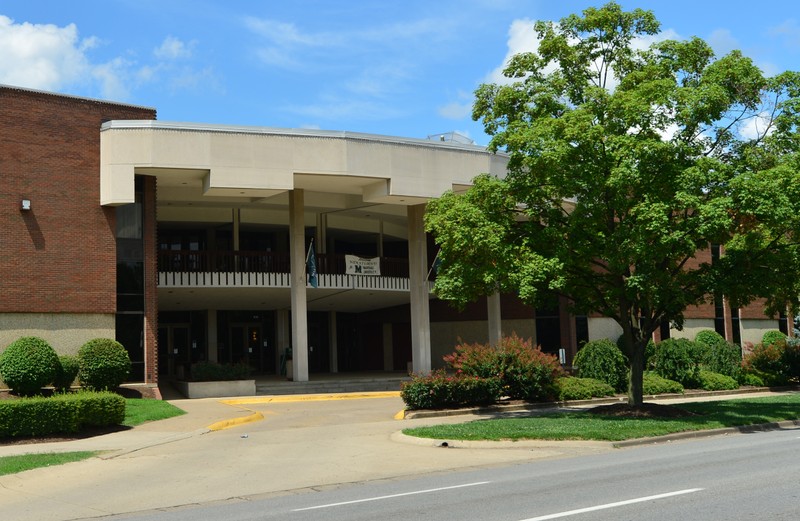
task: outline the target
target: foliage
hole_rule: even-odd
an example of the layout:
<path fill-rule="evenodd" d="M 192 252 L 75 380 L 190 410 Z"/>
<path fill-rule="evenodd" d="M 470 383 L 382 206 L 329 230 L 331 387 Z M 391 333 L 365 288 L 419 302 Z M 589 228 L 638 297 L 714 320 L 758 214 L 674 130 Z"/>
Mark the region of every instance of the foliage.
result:
<path fill-rule="evenodd" d="M 121 424 L 125 416 L 125 399 L 118 395 L 108 392 L 95 392 L 85 391 L 76 393 L 58 394 L 51 397 L 36 397 L 6 400 L 0 400 L 0 438 L 32 436 L 41 436 L 57 433 L 75 433 L 86 427 L 97 427 Z"/>
<path fill-rule="evenodd" d="M 537 50 L 513 56 L 503 74 L 511 81 L 479 86 L 472 115 L 492 138 L 488 148 L 509 154 L 508 175 L 502 180 L 480 175 L 463 195 L 450 191 L 428 205 L 426 227 L 439 245 L 441 262 L 435 285 L 436 295 L 460 305 L 496 291 L 513 291 L 533 306 L 554 294 L 568 297 L 579 313 L 593 312 L 613 319 L 622 327 L 624 350 L 631 365 L 629 402 L 641 403 L 645 345 L 664 321 L 682 326 L 685 308 L 701 304 L 722 293 L 737 307 L 763 297 L 772 311 L 798 302 L 800 279 L 785 274 L 800 272 L 800 182 L 797 131 L 800 107 L 800 73 L 786 72 L 770 78 L 737 50 L 717 58 L 708 44 L 700 39 L 659 41 L 644 49 L 638 44 L 659 32 L 660 26 L 652 12 L 638 9 L 627 12 L 614 2 L 561 19 L 560 23 L 536 22 Z M 697 254 L 712 244 L 722 245 L 723 255 L 712 263 Z M 757 132 L 745 132 L 752 121 L 760 121 Z"/>
<path fill-rule="evenodd" d="M 588 342 L 577 353 L 573 361 L 577 376 L 583 378 L 593 378 L 604 382 L 612 387 L 617 392 L 626 392 L 628 384 L 628 364 L 626 359 L 615 343 L 607 339 L 601 339 Z"/>
<path fill-rule="evenodd" d="M 461 344 L 457 346 L 455 352 L 444 357 L 444 361 L 459 373 L 484 378 L 498 378 L 502 386 L 502 393 L 510 398 L 531 401 L 548 401 L 555 397 L 555 380 L 562 372 L 557 356 L 544 353 L 538 347 L 534 348 L 530 340 L 524 341 L 516 335 L 501 338 L 496 347 L 488 344 Z"/>
<path fill-rule="evenodd" d="M 787 336 L 778 330 L 767 330 L 762 337 L 762 343 L 767 345 L 774 344 L 778 342 L 787 340 Z"/>
<path fill-rule="evenodd" d="M 695 388 L 699 383 L 700 361 L 703 354 L 702 348 L 696 343 L 686 339 L 668 339 L 656 344 L 655 354 L 652 361 L 654 371 L 663 377 L 681 383 L 684 387 Z"/>
<path fill-rule="evenodd" d="M 712 330 L 699 331 L 695 338 L 695 343 L 702 345 L 700 362 L 702 368 L 709 371 L 722 374 L 738 380 L 741 370 L 741 364 L 742 360 L 741 349 L 738 345 L 727 342 L 722 336 Z"/>
<path fill-rule="evenodd" d="M 78 351 L 79 367 L 79 377 L 82 385 L 90 389 L 99 390 L 112 389 L 117 387 L 124 382 L 130 372 L 131 362 L 128 354 L 123 345 L 113 339 L 103 338 L 98 338 L 86 342 Z"/>
<path fill-rule="evenodd" d="M 796 380 L 800 379 L 800 339 L 796 338 L 787 338 L 782 358 L 784 369 L 786 376 L 792 379 Z"/>
<path fill-rule="evenodd" d="M 643 390 L 644 394 L 650 396 L 662 394 L 684 394 L 684 387 L 678 382 L 664 378 L 656 373 L 648 371 L 643 374 Z"/>
<path fill-rule="evenodd" d="M 604 381 L 593 378 L 571 377 L 563 377 L 556 380 L 556 386 L 558 393 L 558 398 L 560 401 L 573 400 L 587 400 L 596 397 L 613 396 L 615 392 L 614 388 Z"/>
<path fill-rule="evenodd" d="M 194 364 L 191 368 L 191 377 L 193 381 L 212 381 L 243 380 L 248 379 L 252 376 L 253 369 L 250 365 L 245 363 L 227 364 L 220 364 L 215 362 L 205 361 Z"/>
<path fill-rule="evenodd" d="M 58 357 L 59 363 L 57 367 L 56 374 L 52 383 L 57 390 L 67 390 L 75 381 L 78 375 L 80 367 L 78 358 L 76 356 L 68 355 L 59 355 Z"/>
<path fill-rule="evenodd" d="M 401 389 L 401 396 L 408 409 L 439 409 L 492 404 L 499 398 L 501 386 L 498 378 L 494 377 L 487 378 L 468 375 L 449 375 L 443 370 L 437 370 L 428 375 L 413 375 L 411 382 L 403 382 Z"/>
<path fill-rule="evenodd" d="M 6 384 L 14 391 L 23 395 L 32 395 L 40 392 L 41 388 L 52 383 L 56 375 L 59 364 L 58 357 L 53 348 L 44 339 L 30 336 L 20 338 L 10 344 L 0 356 L 0 375 Z"/>
<path fill-rule="evenodd" d="M 76 451 L 72 452 L 31 454 L 25 454 L 21 455 L 0 457 L 0 476 L 22 472 L 43 467 L 50 467 L 67 463 L 79 461 L 93 457 L 101 453 L 99 451 Z"/>
<path fill-rule="evenodd" d="M 758 378 L 767 386 L 780 386 L 787 385 L 791 380 L 800 377 L 800 340 L 783 337 L 770 343 L 761 343 L 754 346 L 752 350 L 744 359 L 742 363 L 742 370 L 747 375 L 753 375 Z"/>
<path fill-rule="evenodd" d="M 743 373 L 740 375 L 739 382 L 743 385 L 757 387 L 763 387 L 766 385 L 763 379 L 759 376 L 755 374 L 751 373 Z"/>
<path fill-rule="evenodd" d="M 729 376 L 705 370 L 701 370 L 698 375 L 699 387 L 704 390 L 710 391 L 725 390 L 732 390 L 740 388 L 737 380 Z"/>
<path fill-rule="evenodd" d="M 560 440 L 596 440 L 615 441 L 664 435 L 673 433 L 768 423 L 800 418 L 800 393 L 779 396 L 681 404 L 680 409 L 695 413 L 695 415 L 681 418 L 622 418 L 588 414 L 581 412 L 547 413 L 518 418 L 505 418 L 473 421 L 459 424 L 450 424 L 404 429 L 404 434 L 426 438 L 457 440 L 508 440 L 537 439 Z"/>

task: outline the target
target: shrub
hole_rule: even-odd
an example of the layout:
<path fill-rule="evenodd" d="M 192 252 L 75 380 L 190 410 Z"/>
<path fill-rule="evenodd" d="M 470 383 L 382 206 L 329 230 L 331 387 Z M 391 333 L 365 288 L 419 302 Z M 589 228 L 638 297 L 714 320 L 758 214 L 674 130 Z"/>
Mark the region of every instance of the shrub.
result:
<path fill-rule="evenodd" d="M 466 375 L 449 375 L 442 369 L 423 376 L 413 375 L 411 381 L 403 383 L 401 387 L 401 396 L 408 409 L 437 409 L 492 404 L 499 398 L 501 386 L 499 378 L 484 378 Z"/>
<path fill-rule="evenodd" d="M 194 364 L 191 369 L 191 376 L 193 381 L 213 381 L 236 380 L 242 380 L 250 378 L 253 371 L 252 367 L 246 363 L 228 364 L 219 364 L 215 362 L 205 361 Z"/>
<path fill-rule="evenodd" d="M 613 396 L 615 392 L 614 388 L 604 381 L 592 378 L 568 377 L 563 377 L 556 380 L 556 385 L 558 392 L 558 399 L 562 401 L 569 400 L 586 400 L 594 397 Z"/>
<path fill-rule="evenodd" d="M 726 343 L 726 339 L 714 330 L 701 330 L 696 334 L 695 338 L 695 342 L 707 345 L 708 346 L 713 346 L 719 344 Z"/>
<path fill-rule="evenodd" d="M 59 362 L 53 384 L 57 390 L 65 390 L 69 389 L 76 379 L 80 368 L 78 359 L 76 356 L 66 355 L 60 355 L 58 358 Z"/>
<path fill-rule="evenodd" d="M 656 344 L 654 357 L 652 361 L 655 372 L 663 377 L 680 383 L 685 387 L 694 388 L 699 382 L 700 362 L 704 349 L 693 341 L 680 339 L 668 339 Z"/>
<path fill-rule="evenodd" d="M 765 384 L 762 378 L 757 375 L 750 373 L 743 373 L 740 377 L 740 383 L 743 385 L 758 387 L 764 387 Z"/>
<path fill-rule="evenodd" d="M 774 344 L 780 341 L 786 342 L 787 336 L 778 330 L 769 330 L 764 333 L 761 344 L 769 345 Z"/>
<path fill-rule="evenodd" d="M 701 358 L 700 363 L 701 368 L 716 373 L 723 374 L 729 376 L 735 380 L 739 380 L 739 375 L 742 371 L 742 348 L 723 339 L 722 341 L 712 345 L 699 343 L 704 346 L 700 353 Z"/>
<path fill-rule="evenodd" d="M 58 356 L 48 342 L 38 337 L 21 337 L 9 345 L 0 357 L 0 374 L 5 383 L 14 391 L 23 395 L 30 395 L 38 393 L 42 387 L 48 385 L 53 382 L 59 365 Z"/>
<path fill-rule="evenodd" d="M 628 362 L 616 344 L 606 339 L 588 342 L 579 350 L 573 362 L 573 366 L 576 370 L 576 375 L 581 378 L 592 378 L 606 383 L 618 392 L 625 392 L 628 386 Z"/>
<path fill-rule="evenodd" d="M 524 341 L 515 335 L 501 339 L 497 347 L 486 344 L 459 344 L 455 352 L 444 357 L 444 361 L 459 373 L 482 378 L 500 378 L 503 393 L 510 398 L 531 401 L 546 401 L 555 398 L 555 380 L 562 372 L 557 356 L 544 353 L 538 348 L 534 348 L 530 340 Z"/>
<path fill-rule="evenodd" d="M 130 371 L 131 363 L 127 352 L 122 344 L 112 339 L 100 338 L 87 341 L 78 351 L 79 367 L 79 377 L 82 384 L 89 389 L 102 390 L 115 388 L 125 381 Z"/>
<path fill-rule="evenodd" d="M 705 370 L 701 370 L 699 373 L 699 378 L 700 388 L 709 391 L 738 389 L 739 387 L 738 381 L 729 376 Z"/>
<path fill-rule="evenodd" d="M 796 338 L 787 339 L 785 348 L 782 356 L 785 373 L 787 377 L 794 379 L 800 378 L 800 339 Z"/>
<path fill-rule="evenodd" d="M 0 401 L 0 438 L 27 436 L 41 436 L 59 433 L 75 433 L 86 427 L 96 427 L 120 424 L 125 420 L 125 401 L 123 397 L 109 392 L 86 392 L 59 394 L 49 398 L 37 397 Z"/>
<path fill-rule="evenodd" d="M 779 340 L 771 344 L 761 343 L 754 346 L 752 350 L 744 359 L 742 363 L 743 371 L 748 374 L 756 375 L 762 380 L 764 385 L 771 386 L 782 386 L 788 383 L 787 369 L 784 363 L 784 352 L 786 349 L 786 340 Z"/>
<path fill-rule="evenodd" d="M 651 371 L 646 371 L 643 376 L 643 394 L 646 395 L 671 394 L 683 394 L 685 388 L 678 382 L 664 378 Z"/>

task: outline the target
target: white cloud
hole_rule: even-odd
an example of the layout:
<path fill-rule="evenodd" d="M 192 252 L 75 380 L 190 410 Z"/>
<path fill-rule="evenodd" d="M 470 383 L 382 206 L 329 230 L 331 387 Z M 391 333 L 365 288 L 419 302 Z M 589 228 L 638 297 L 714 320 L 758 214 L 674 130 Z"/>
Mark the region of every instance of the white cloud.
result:
<path fill-rule="evenodd" d="M 533 28 L 535 21 L 526 18 L 514 20 L 509 28 L 507 44 L 508 48 L 506 55 L 501 64 L 486 76 L 484 82 L 489 83 L 507 84 L 511 81 L 503 75 L 503 71 L 507 66 L 510 60 L 514 55 L 525 52 L 536 52 L 538 49 L 538 41 L 537 36 Z"/>
<path fill-rule="evenodd" d="M 800 46 L 800 26 L 796 19 L 787 19 L 782 24 L 773 27 L 769 29 L 769 35 L 775 37 L 782 39 L 787 46 L 794 48 Z"/>
<path fill-rule="evenodd" d="M 67 84 L 76 83 L 83 80 L 92 67 L 83 52 L 97 44 L 95 39 L 79 40 L 77 27 L 73 24 L 62 27 L 50 24 L 45 25 L 25 23 L 17 24 L 8 17 L 0 15 L 0 54 L 3 58 L 0 62 L 0 83 L 45 90 L 56 90 Z"/>
<path fill-rule="evenodd" d="M 154 54 L 157 58 L 167 60 L 173 60 L 191 57 L 194 41 L 187 45 L 184 42 L 177 38 L 172 36 L 167 36 L 160 46 L 154 50 Z"/>
<path fill-rule="evenodd" d="M 439 107 L 437 111 L 439 115 L 447 119 L 456 120 L 462 120 L 471 116 L 472 112 L 472 103 L 464 103 L 452 102 L 443 106 Z"/>
<path fill-rule="evenodd" d="M 760 138 L 766 134 L 770 134 L 774 131 L 774 127 L 772 125 L 771 115 L 767 112 L 763 112 L 750 118 L 740 125 L 738 128 L 739 135 L 744 139 L 749 140 Z"/>
<path fill-rule="evenodd" d="M 720 57 L 726 55 L 732 51 L 741 47 L 738 41 L 728 29 L 715 29 L 706 40 L 708 44 L 712 47 L 716 55 Z"/>

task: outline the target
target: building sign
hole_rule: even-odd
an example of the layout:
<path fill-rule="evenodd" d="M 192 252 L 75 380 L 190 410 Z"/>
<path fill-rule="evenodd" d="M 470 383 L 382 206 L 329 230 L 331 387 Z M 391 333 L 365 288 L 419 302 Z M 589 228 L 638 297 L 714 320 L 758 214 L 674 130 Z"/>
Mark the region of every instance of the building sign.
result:
<path fill-rule="evenodd" d="M 361 275 L 380 276 L 380 266 L 379 257 L 369 258 L 364 258 L 353 255 L 345 255 L 346 265 L 346 274 L 357 275 Z"/>

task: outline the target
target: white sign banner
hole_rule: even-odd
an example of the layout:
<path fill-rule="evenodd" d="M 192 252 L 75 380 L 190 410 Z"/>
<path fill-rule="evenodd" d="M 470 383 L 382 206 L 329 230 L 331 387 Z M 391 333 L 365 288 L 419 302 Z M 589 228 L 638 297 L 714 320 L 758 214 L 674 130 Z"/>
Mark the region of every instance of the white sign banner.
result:
<path fill-rule="evenodd" d="M 345 255 L 346 265 L 346 274 L 357 275 L 361 275 L 380 276 L 380 266 L 379 257 L 369 258 L 364 258 L 353 255 Z"/>

